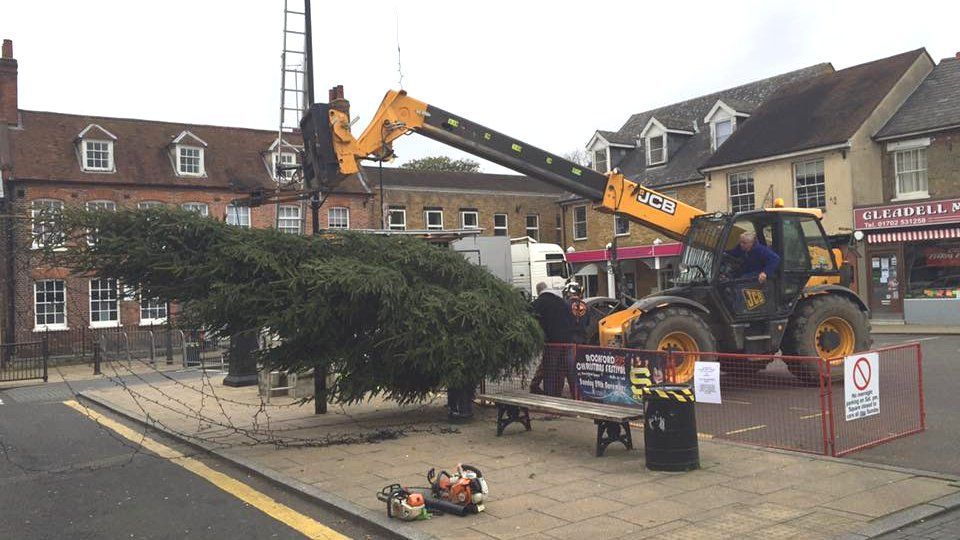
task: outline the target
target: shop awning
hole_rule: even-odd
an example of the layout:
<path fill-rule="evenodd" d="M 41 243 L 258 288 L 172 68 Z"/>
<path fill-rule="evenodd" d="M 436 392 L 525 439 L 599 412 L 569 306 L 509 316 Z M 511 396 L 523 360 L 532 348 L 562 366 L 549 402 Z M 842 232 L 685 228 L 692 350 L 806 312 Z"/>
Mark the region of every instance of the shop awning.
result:
<path fill-rule="evenodd" d="M 660 257 L 669 257 L 679 255 L 682 249 L 682 244 L 678 243 L 670 243 L 656 246 L 650 245 L 622 247 L 618 249 L 618 260 L 624 260 Z M 586 251 L 570 252 L 566 254 L 567 261 L 571 263 L 592 262 L 605 261 L 609 260 L 609 250 L 588 250 Z"/>
<path fill-rule="evenodd" d="M 894 243 L 918 241 L 960 238 L 960 228 L 947 228 L 881 233 L 871 233 L 867 235 L 868 242 L 872 244 L 883 243 Z"/>

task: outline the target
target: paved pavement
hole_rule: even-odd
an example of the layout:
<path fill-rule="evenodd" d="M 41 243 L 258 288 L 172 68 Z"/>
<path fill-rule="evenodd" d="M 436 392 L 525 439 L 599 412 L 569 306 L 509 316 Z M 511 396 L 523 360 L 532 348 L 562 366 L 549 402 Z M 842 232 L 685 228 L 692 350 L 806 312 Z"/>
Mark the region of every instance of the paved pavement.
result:
<path fill-rule="evenodd" d="M 501 438 L 494 437 L 493 412 L 482 409 L 474 422 L 450 426 L 439 403 L 415 407 L 399 407 L 376 400 L 316 417 L 309 406 L 299 407 L 280 397 L 264 407 L 252 388 L 224 388 L 216 380 L 211 388 L 167 383 L 132 389 L 105 389 L 85 394 L 133 417 L 144 418 L 141 407 L 150 411 L 151 422 L 198 442 L 223 455 L 311 493 L 339 500 L 362 516 L 383 519 L 384 509 L 373 494 L 385 484 L 424 485 L 424 472 L 432 467 L 452 468 L 460 461 L 480 466 L 491 487 L 491 499 L 484 514 L 463 518 L 445 516 L 397 528 L 398 532 L 463 539 L 561 538 L 832 538 L 847 534 L 871 535 L 942 510 L 957 499 L 960 485 L 928 475 L 712 441 L 701 441 L 701 470 L 685 473 L 652 472 L 645 469 L 640 434 L 634 439 L 640 449 L 630 452 L 612 446 L 605 458 L 593 458 L 594 425 L 584 420 L 534 418 L 534 430 L 528 433 L 513 427 Z"/>
<path fill-rule="evenodd" d="M 62 383 L 0 390 L 0 538 L 19 539 L 110 538 L 303 538 L 299 533 L 169 460 L 161 459 L 65 406 L 62 401 L 74 397 L 70 386 Z M 205 464 L 318 521 L 355 538 L 372 538 L 384 536 L 365 524 L 318 506 L 315 502 L 245 472 L 221 460 L 202 457 Z M 73 382 L 73 390 L 116 387 L 111 381 L 100 380 Z M 170 446 L 192 454 L 196 451 L 171 439 L 155 436 Z M 178 380 L 199 381 L 196 373 L 172 374 Z M 143 377 L 152 383 L 171 380 L 156 374 Z M 143 432 L 143 427 L 130 423 L 133 428 Z"/>

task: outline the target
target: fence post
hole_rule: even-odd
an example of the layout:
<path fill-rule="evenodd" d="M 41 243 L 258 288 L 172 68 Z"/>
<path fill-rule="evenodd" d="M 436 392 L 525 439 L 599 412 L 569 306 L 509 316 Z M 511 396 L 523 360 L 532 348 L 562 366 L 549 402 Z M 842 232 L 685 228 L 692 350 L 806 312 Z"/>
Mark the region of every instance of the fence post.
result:
<path fill-rule="evenodd" d="M 823 446 L 823 455 L 831 455 L 830 446 L 828 435 L 827 415 L 833 412 L 827 410 L 827 393 L 831 391 L 830 377 L 824 373 L 825 369 L 825 364 L 829 366 L 829 362 L 821 360 L 818 363 L 818 367 L 820 391 L 821 427 Z"/>
<path fill-rule="evenodd" d="M 153 367 L 156 364 L 155 359 L 155 337 L 152 328 L 149 332 L 150 338 L 150 363 Z"/>
<path fill-rule="evenodd" d="M 184 368 L 188 368 L 187 359 L 187 350 L 186 333 L 180 329 L 181 341 L 182 363 Z"/>
<path fill-rule="evenodd" d="M 832 383 L 832 363 L 828 360 L 821 359 L 820 362 L 825 365 L 827 377 L 826 378 L 827 397 L 829 412 L 829 437 L 830 455 L 835 458 L 837 454 L 836 447 L 836 421 L 834 413 Z"/>
<path fill-rule="evenodd" d="M 43 376 L 43 381 L 46 382 L 48 381 L 48 368 L 49 348 L 49 344 L 47 332 L 43 334 L 41 345 L 41 349 Z"/>
<path fill-rule="evenodd" d="M 94 371 L 94 375 L 101 375 L 101 352 L 99 334 L 95 333 L 94 332 L 93 336 L 93 355 Z"/>
<path fill-rule="evenodd" d="M 172 329 L 168 327 L 165 334 L 166 337 L 165 346 L 166 364 L 171 365 L 173 364 L 172 330 Z"/>
<path fill-rule="evenodd" d="M 920 343 L 915 343 L 917 361 L 918 379 L 918 390 L 920 414 L 920 424 L 921 430 L 925 430 L 926 425 L 925 418 L 925 402 L 923 385 L 922 364 L 922 347 Z"/>

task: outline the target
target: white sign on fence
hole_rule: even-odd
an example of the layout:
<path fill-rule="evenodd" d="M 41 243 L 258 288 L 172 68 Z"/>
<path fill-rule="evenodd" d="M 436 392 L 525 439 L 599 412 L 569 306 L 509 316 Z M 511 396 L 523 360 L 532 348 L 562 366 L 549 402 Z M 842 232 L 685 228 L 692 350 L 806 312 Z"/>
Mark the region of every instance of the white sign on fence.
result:
<path fill-rule="evenodd" d="M 845 419 L 849 421 L 879 414 L 880 410 L 879 379 L 879 353 L 874 352 L 851 355 L 845 358 L 844 365 Z"/>
<path fill-rule="evenodd" d="M 694 386 L 695 398 L 698 403 L 708 403 L 721 404 L 720 375 L 720 366 L 719 362 L 696 361 L 695 363 L 694 376 Z"/>

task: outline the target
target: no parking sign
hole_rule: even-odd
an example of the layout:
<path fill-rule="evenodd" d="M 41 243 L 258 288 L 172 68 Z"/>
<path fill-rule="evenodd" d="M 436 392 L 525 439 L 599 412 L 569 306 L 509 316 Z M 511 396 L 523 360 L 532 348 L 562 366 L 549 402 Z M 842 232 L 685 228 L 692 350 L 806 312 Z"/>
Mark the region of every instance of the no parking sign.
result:
<path fill-rule="evenodd" d="M 848 421 L 879 414 L 880 408 L 879 383 L 879 354 L 874 352 L 851 355 L 845 358 L 844 366 L 845 417 Z"/>

